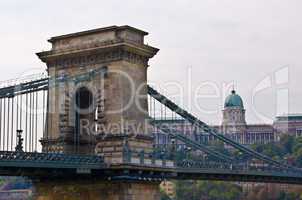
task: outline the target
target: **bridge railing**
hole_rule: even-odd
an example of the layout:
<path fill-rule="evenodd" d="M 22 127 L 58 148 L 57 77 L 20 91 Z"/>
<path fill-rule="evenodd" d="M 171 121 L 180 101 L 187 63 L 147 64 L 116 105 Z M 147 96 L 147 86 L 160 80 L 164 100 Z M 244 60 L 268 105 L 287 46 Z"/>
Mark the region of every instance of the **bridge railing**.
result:
<path fill-rule="evenodd" d="M 217 161 L 202 159 L 198 157 L 193 158 L 185 155 L 177 155 L 177 152 L 170 152 L 166 149 L 159 150 L 147 153 L 143 151 L 139 152 L 136 152 L 128 150 L 123 152 L 123 163 L 127 164 L 143 166 L 157 168 L 168 168 L 183 171 L 207 171 L 207 173 L 246 174 L 263 175 L 280 176 L 287 177 L 285 176 L 294 177 L 302 177 L 302 170 L 285 168 L 280 167 L 271 165 L 254 166 L 249 163 L 243 162 L 242 163 Z"/>
<path fill-rule="evenodd" d="M 73 155 L 66 155 L 58 153 L 42 153 L 28 152 L 6 151 L 0 151 L 0 167 L 4 167 L 27 168 L 31 167 L 32 168 L 87 168 L 91 169 L 92 168 L 99 169 L 104 167 L 104 161 L 101 157 L 97 156 Z"/>

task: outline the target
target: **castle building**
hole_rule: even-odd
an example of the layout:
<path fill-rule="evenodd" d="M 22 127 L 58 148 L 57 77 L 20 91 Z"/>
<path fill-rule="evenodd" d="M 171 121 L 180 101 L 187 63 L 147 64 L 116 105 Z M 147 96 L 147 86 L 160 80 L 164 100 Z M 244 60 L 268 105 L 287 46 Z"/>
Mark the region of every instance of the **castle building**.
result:
<path fill-rule="evenodd" d="M 248 145 L 253 144 L 265 144 L 276 140 L 273 127 L 271 124 L 247 124 L 245 117 L 245 111 L 243 101 L 241 97 L 237 94 L 235 90 L 232 90 L 231 93 L 225 100 L 223 112 L 222 122 L 221 126 L 214 127 L 220 132 L 239 143 Z"/>
<path fill-rule="evenodd" d="M 274 124 L 248 124 L 246 121 L 245 114 L 246 112 L 242 98 L 237 94 L 235 90 L 232 90 L 230 95 L 227 96 L 224 103 L 224 107 L 222 111 L 222 121 L 221 125 L 215 125 L 211 127 L 215 129 L 220 133 L 239 143 L 244 145 L 261 144 L 265 144 L 279 140 L 281 135 L 287 134 L 298 137 L 302 135 L 302 115 L 296 114 L 292 114 L 280 116 L 277 116 L 273 123 Z M 189 123 L 182 119 L 172 120 L 167 119 L 163 120 L 158 120 L 158 122 L 166 126 L 173 126 L 173 128 L 198 142 L 208 143 L 216 139 L 213 136 L 194 127 Z M 164 135 L 166 134 L 156 133 L 155 138 L 157 144 L 166 144 L 169 142 L 169 138 Z"/>

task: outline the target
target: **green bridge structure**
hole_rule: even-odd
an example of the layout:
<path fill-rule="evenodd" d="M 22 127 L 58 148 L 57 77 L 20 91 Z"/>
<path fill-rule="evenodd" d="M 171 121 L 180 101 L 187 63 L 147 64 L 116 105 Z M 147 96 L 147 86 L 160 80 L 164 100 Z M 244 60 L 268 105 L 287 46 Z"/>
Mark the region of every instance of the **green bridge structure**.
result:
<path fill-rule="evenodd" d="M 12 82 L 2 82 L 0 90 L 0 176 L 20 176 L 32 179 L 36 187 L 35 199 L 42 199 L 103 199 L 110 200 L 133 199 L 159 200 L 158 186 L 161 181 L 170 180 L 212 180 L 298 184 L 302 184 L 302 169 L 272 159 L 232 140 L 211 127 L 175 103 L 166 96 L 147 84 L 147 75 L 148 59 L 155 55 L 158 49 L 144 44 L 144 37 L 148 33 L 129 26 L 113 26 L 55 37 L 49 40 L 53 46 L 51 51 L 38 53 L 39 58 L 48 65 L 47 75 L 33 76 L 27 79 L 18 79 Z M 171 122 L 182 119 L 203 133 L 209 134 L 233 151 L 240 152 L 240 156 L 234 156 L 217 150 L 210 145 L 198 141 L 173 126 L 164 126 L 161 122 L 167 118 Z M 81 120 L 93 124 L 108 124 L 122 118 L 138 124 L 148 124 L 140 129 L 141 133 L 134 132 L 128 127 L 115 132 L 107 132 L 96 127 L 92 128 L 93 134 L 81 127 Z M 108 108 L 113 108 L 132 98 L 131 85 L 126 79 L 130 77 L 136 90 L 143 88 L 135 95 L 143 97 L 139 101 L 144 112 L 131 105 L 125 110 L 112 114 Z M 156 133 L 166 134 L 169 139 L 168 144 L 162 145 L 155 142 L 154 137 Z M 66 195 L 62 192 L 72 185 L 76 186 L 79 195 L 71 194 Z M 78 107 L 86 112 L 81 113 L 72 107 Z M 145 196 L 144 192 L 149 192 L 149 197 Z M 55 187 L 63 191 L 58 192 Z"/>

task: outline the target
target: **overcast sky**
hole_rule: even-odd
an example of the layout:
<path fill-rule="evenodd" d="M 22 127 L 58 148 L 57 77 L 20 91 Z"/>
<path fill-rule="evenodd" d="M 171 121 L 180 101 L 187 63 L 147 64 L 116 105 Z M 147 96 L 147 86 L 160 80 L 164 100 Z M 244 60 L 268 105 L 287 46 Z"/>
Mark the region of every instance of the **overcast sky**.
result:
<path fill-rule="evenodd" d="M 45 0 L 41 1 L 33 0 L 1 0 L 0 5 L 0 22 L 1 26 L 0 39 L 1 46 L 0 51 L 0 80 L 4 80 L 17 77 L 25 71 L 30 71 L 35 68 L 40 69 L 45 69 L 44 64 L 40 62 L 34 53 L 51 48 L 46 40 L 53 36 L 112 25 L 130 25 L 151 33 L 147 37 L 148 44 L 161 49 L 159 53 L 150 61 L 149 80 L 168 95 L 175 96 L 175 83 L 182 86 L 184 91 L 183 103 L 185 107 L 202 119 L 212 124 L 221 123 L 221 110 L 223 109 L 224 85 L 231 85 L 234 81 L 236 91 L 240 94 L 244 101 L 248 123 L 266 123 L 273 119 L 276 114 L 286 112 L 287 90 L 289 99 L 288 105 L 290 113 L 302 113 L 302 55 L 302 0 L 204 0 L 200 1 L 178 0 L 169 1 L 165 0 L 153 1 L 141 0 L 109 0 L 105 1 L 99 0 Z"/>

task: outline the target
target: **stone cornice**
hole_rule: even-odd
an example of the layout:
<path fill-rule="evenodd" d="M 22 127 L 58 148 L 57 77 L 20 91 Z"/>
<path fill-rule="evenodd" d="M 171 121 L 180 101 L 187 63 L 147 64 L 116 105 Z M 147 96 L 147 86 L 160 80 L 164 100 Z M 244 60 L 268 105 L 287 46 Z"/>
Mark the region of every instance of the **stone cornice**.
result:
<path fill-rule="evenodd" d="M 93 63 L 101 63 L 114 61 L 119 60 L 125 60 L 134 63 L 147 64 L 148 60 L 154 56 L 159 50 L 159 49 L 146 45 L 140 45 L 123 40 L 122 41 L 118 41 L 112 41 L 103 43 L 87 45 L 84 49 L 82 45 L 81 47 L 71 47 L 67 49 L 61 50 L 54 50 L 41 52 L 37 54 L 42 61 L 47 63 L 49 68 L 55 66 L 64 67 L 72 65 L 83 65 Z"/>
<path fill-rule="evenodd" d="M 122 30 L 127 30 L 125 29 L 131 30 L 135 32 L 139 33 L 145 36 L 146 35 L 148 35 L 148 33 L 139 29 L 126 25 L 122 26 L 118 26 L 114 25 L 114 26 L 105 27 L 91 30 L 85 31 L 69 34 L 53 37 L 51 39 L 47 40 L 52 43 L 58 40 L 66 39 L 86 35 L 103 32 L 109 31 Z"/>

